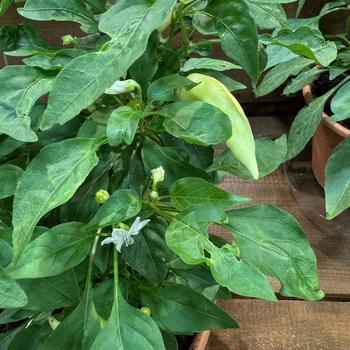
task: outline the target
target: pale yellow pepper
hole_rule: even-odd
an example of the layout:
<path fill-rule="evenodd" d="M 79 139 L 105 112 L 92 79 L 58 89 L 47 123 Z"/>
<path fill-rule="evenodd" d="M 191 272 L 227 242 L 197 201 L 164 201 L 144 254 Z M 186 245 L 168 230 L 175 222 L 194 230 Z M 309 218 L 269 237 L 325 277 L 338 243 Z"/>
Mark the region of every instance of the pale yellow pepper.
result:
<path fill-rule="evenodd" d="M 197 73 L 193 73 L 187 76 L 187 78 L 199 84 L 190 90 L 183 89 L 180 93 L 180 100 L 197 100 L 205 102 L 216 107 L 228 115 L 230 118 L 232 126 L 232 136 L 227 142 L 228 147 L 236 158 L 248 169 L 254 179 L 259 179 L 259 173 L 255 151 L 255 143 L 252 131 L 248 120 L 241 106 L 234 96 L 230 92 L 221 82 L 212 77 Z"/>

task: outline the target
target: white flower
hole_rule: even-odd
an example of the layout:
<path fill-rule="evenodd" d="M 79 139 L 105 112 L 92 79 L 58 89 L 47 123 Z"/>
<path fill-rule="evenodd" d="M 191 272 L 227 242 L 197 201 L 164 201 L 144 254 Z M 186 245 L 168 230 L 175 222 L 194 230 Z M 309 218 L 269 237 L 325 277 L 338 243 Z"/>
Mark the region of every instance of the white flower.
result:
<path fill-rule="evenodd" d="M 150 219 L 141 221 L 139 216 L 136 219 L 128 231 L 120 228 L 116 229 L 113 229 L 111 237 L 109 237 L 105 239 L 101 242 L 101 245 L 110 244 L 110 243 L 115 244 L 117 250 L 120 252 L 123 245 L 128 246 L 133 244 L 134 240 L 131 236 L 139 234 L 139 232 L 151 221 L 149 220 Z"/>
<path fill-rule="evenodd" d="M 128 79 L 130 80 L 123 80 L 125 81 L 118 80 L 109 88 L 106 89 L 104 93 L 107 94 L 111 95 L 115 95 L 128 92 L 131 92 L 135 90 L 137 84 L 134 80 Z"/>
<path fill-rule="evenodd" d="M 165 176 L 165 172 L 163 167 L 161 166 L 155 169 L 151 170 L 152 175 L 152 179 L 155 184 L 159 183 L 160 182 L 164 181 Z"/>

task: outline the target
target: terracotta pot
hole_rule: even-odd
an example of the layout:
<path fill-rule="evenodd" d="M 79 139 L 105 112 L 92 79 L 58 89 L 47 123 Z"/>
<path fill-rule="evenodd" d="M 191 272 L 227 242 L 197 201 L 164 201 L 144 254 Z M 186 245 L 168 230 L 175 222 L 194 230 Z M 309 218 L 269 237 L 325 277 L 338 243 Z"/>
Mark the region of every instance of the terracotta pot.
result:
<path fill-rule="evenodd" d="M 189 349 L 190 350 L 205 350 L 207 346 L 210 334 L 210 331 L 203 331 L 205 332 L 198 333 L 194 338 L 192 344 Z"/>
<path fill-rule="evenodd" d="M 338 123 L 331 120 L 327 114 L 323 113 L 321 122 L 313 138 L 312 145 L 312 169 L 315 177 L 319 184 L 324 188 L 325 176 L 325 169 L 328 159 L 336 146 L 347 137 L 350 135 L 350 130 Z M 304 99 L 308 105 L 313 99 L 312 90 L 310 85 L 306 85 L 303 90 Z"/>

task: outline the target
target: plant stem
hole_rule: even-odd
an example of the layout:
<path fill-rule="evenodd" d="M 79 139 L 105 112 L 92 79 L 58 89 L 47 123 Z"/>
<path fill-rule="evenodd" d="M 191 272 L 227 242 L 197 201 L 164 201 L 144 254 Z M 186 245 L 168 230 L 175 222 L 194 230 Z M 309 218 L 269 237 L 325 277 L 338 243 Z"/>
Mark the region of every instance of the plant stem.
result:
<path fill-rule="evenodd" d="M 118 290 L 119 286 L 118 265 L 118 251 L 113 247 L 114 254 L 113 259 L 114 277 L 114 305 L 118 305 Z"/>
<path fill-rule="evenodd" d="M 3 53 L 3 58 L 5 67 L 6 66 L 8 66 L 8 61 L 7 57 L 5 53 Z"/>
<path fill-rule="evenodd" d="M 101 230 L 100 228 L 97 232 L 97 236 L 96 234 L 90 253 L 90 256 L 88 268 L 88 272 L 85 289 L 85 293 L 90 287 L 90 283 L 92 275 L 93 261 L 95 257 L 97 248 L 97 246 L 100 236 Z"/>
<path fill-rule="evenodd" d="M 182 38 L 183 42 L 186 47 L 189 46 L 190 42 L 187 31 L 183 15 L 184 4 L 182 2 L 179 7 L 179 9 L 177 13 L 177 17 L 179 22 L 179 24 L 181 31 Z"/>

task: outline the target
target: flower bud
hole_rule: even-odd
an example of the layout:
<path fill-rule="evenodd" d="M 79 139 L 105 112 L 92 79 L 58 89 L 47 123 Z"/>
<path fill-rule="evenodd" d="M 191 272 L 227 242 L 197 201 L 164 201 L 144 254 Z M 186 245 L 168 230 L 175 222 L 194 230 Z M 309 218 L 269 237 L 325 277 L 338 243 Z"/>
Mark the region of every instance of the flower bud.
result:
<path fill-rule="evenodd" d="M 138 85 L 136 81 L 130 79 L 128 80 L 123 80 L 125 81 L 119 80 L 117 80 L 111 87 L 106 89 L 104 93 L 107 94 L 112 95 L 116 95 L 120 94 L 134 91 L 137 87 Z"/>
<path fill-rule="evenodd" d="M 149 316 L 151 315 L 151 309 L 149 307 L 145 307 L 145 306 L 141 308 L 140 311 L 146 315 Z"/>
<path fill-rule="evenodd" d="M 151 191 L 149 195 L 150 199 L 153 201 L 155 201 L 159 199 L 159 195 L 157 191 Z"/>
<path fill-rule="evenodd" d="M 74 44 L 76 42 L 76 38 L 75 38 L 71 35 L 65 35 L 61 37 L 63 45 L 67 45 Z"/>
<path fill-rule="evenodd" d="M 95 193 L 95 199 L 98 204 L 102 204 L 106 202 L 109 198 L 110 196 L 108 192 L 104 190 L 100 189 L 102 190 L 99 190 L 99 191 Z"/>

